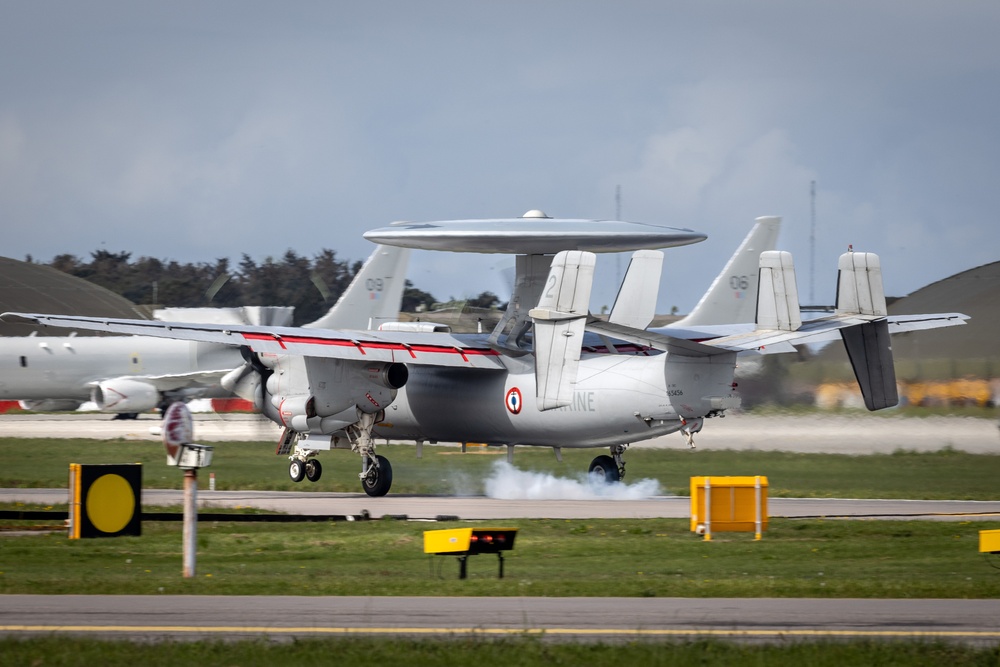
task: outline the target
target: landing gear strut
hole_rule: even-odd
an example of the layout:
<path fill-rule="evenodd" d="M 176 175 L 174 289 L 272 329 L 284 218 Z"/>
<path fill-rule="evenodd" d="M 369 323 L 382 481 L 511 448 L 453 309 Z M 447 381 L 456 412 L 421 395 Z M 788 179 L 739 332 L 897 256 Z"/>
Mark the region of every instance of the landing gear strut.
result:
<path fill-rule="evenodd" d="M 610 447 L 611 456 L 605 455 L 601 455 L 594 458 L 590 465 L 589 469 L 589 473 L 601 475 L 606 482 L 611 483 L 621 481 L 625 475 L 625 463 L 623 459 L 623 454 L 628 447 L 627 443 L 622 445 L 614 445 Z"/>
<path fill-rule="evenodd" d="M 385 457 L 375 454 L 375 448 L 371 435 L 374 424 L 384 416 L 383 412 L 372 414 L 359 411 L 359 421 L 345 429 L 351 442 L 353 450 L 362 456 L 362 471 L 359 476 L 364 490 L 369 496 L 378 497 L 387 495 L 392 483 L 392 469 L 390 463 Z"/>

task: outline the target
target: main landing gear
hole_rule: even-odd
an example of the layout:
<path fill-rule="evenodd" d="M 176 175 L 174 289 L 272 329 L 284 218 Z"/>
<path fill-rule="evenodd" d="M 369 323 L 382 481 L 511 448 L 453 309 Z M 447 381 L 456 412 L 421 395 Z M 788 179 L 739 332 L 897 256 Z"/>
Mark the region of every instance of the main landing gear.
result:
<path fill-rule="evenodd" d="M 623 444 L 621 445 L 614 445 L 610 447 L 611 456 L 605 455 L 601 455 L 594 458 L 589 467 L 589 473 L 601 476 L 608 483 L 620 482 L 625 477 L 625 463 L 623 459 L 623 455 L 629 444 Z"/>
<path fill-rule="evenodd" d="M 391 464 L 384 456 L 376 455 L 371 433 L 373 426 L 380 417 L 381 413 L 371 414 L 359 412 L 359 421 L 344 429 L 351 444 L 352 450 L 360 454 L 362 459 L 362 470 L 359 476 L 363 489 L 368 496 L 378 497 L 386 495 L 391 487 L 393 477 Z M 322 466 L 316 457 L 319 452 L 313 449 L 307 449 L 298 445 L 300 434 L 286 429 L 276 453 L 280 455 L 289 455 L 289 475 L 292 481 L 300 482 L 304 479 L 314 482 L 318 481 L 322 474 Z"/>

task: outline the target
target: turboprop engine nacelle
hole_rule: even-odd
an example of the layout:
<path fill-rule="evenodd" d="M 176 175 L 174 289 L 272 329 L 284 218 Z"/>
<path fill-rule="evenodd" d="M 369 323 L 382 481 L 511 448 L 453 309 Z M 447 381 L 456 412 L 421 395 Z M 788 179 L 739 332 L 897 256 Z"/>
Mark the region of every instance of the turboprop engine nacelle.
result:
<path fill-rule="evenodd" d="M 93 401 L 100 410 L 108 412 L 144 412 L 155 408 L 159 405 L 160 399 L 159 391 L 148 383 L 128 378 L 118 378 L 110 380 L 102 381 L 93 388 L 91 396 Z"/>
<path fill-rule="evenodd" d="M 401 363 L 348 361 L 333 359 L 324 359 L 288 357 L 274 365 L 275 372 L 266 380 L 267 404 L 263 413 L 298 432 L 331 432 L 357 420 L 358 411 L 373 415 L 388 406 L 408 379 L 408 369 Z"/>

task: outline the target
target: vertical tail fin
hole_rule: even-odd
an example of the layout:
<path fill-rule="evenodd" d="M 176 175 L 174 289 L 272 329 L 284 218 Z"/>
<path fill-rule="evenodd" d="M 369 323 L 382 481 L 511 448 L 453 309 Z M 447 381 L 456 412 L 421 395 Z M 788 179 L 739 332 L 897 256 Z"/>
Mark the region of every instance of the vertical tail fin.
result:
<path fill-rule="evenodd" d="M 633 255 L 609 317 L 609 322 L 644 330 L 654 318 L 663 261 L 663 252 L 654 250 L 638 250 Z"/>
<path fill-rule="evenodd" d="M 322 317 L 314 322 L 302 325 L 307 328 L 362 330 L 377 328 L 382 322 L 398 320 L 404 288 L 409 249 L 378 245 L 333 307 Z"/>
<path fill-rule="evenodd" d="M 883 285 L 880 258 L 875 253 L 849 252 L 840 256 L 838 264 L 838 284 L 836 309 L 838 314 L 854 314 L 878 316 L 883 317 L 887 316 L 887 308 Z"/>
<path fill-rule="evenodd" d="M 528 312 L 533 322 L 536 386 L 536 397 L 539 411 L 557 408 L 572 404 L 588 311 L 596 258 L 593 253 L 578 251 L 563 251 L 555 255 L 537 307 Z"/>
<path fill-rule="evenodd" d="M 838 265 L 837 314 L 866 316 L 878 319 L 841 330 L 841 335 L 868 410 L 872 411 L 898 405 L 898 397 L 890 335 L 888 330 L 887 309 L 879 257 L 872 253 L 850 253 L 841 254 Z"/>
<path fill-rule="evenodd" d="M 766 216 L 756 218 L 754 226 L 739 246 L 734 254 L 688 316 L 670 326 L 676 327 L 746 323 L 754 322 L 754 310 L 757 301 L 759 260 L 761 252 L 775 250 L 782 217 Z"/>
<path fill-rule="evenodd" d="M 785 251 L 767 251 L 760 255 L 759 266 L 758 293 L 756 323 L 758 329 L 774 329 L 786 331 L 796 331 L 801 325 L 801 319 L 794 266 L 791 254 Z"/>

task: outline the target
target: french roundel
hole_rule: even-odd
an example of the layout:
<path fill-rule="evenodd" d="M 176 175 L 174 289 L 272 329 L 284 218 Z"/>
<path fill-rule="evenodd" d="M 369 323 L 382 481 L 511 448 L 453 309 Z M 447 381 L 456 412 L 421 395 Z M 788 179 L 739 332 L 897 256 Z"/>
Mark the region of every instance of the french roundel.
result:
<path fill-rule="evenodd" d="M 522 396 L 520 390 L 516 387 L 512 387 L 506 394 L 505 402 L 507 408 L 511 413 L 516 415 L 521 411 L 522 403 Z"/>

